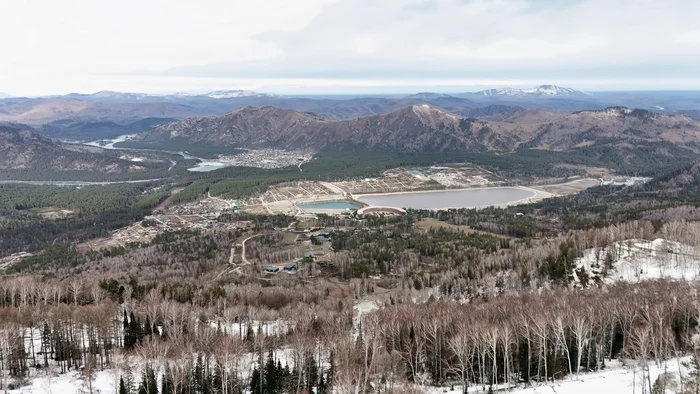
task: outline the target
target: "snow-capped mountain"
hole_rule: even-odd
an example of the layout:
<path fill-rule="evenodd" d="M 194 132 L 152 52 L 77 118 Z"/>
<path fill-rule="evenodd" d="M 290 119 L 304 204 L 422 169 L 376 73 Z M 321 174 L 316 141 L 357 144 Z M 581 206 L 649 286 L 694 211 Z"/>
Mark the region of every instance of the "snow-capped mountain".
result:
<path fill-rule="evenodd" d="M 267 93 L 260 93 L 251 91 L 241 90 L 220 90 L 208 93 L 203 96 L 205 96 L 216 99 L 227 99 L 231 98 L 252 97 L 278 97 L 278 95 Z"/>
<path fill-rule="evenodd" d="M 203 94 L 197 93 L 180 92 L 162 95 L 158 94 L 150 94 L 126 92 L 106 91 L 102 91 L 90 94 L 77 93 L 73 93 L 63 96 L 42 96 L 41 98 L 65 98 L 89 101 L 122 102 L 161 102 L 166 101 L 171 102 L 188 101 L 200 99 L 228 99 L 252 97 L 264 98 L 267 97 L 282 97 L 278 95 L 269 93 L 261 93 L 243 90 L 219 90 Z"/>
<path fill-rule="evenodd" d="M 151 96 L 151 95 L 140 93 L 130 93 L 110 91 L 102 91 L 89 95 L 93 98 L 114 100 L 123 101 L 139 101 Z"/>
<path fill-rule="evenodd" d="M 489 89 L 473 93 L 474 95 L 487 96 L 515 96 L 513 97 L 524 96 L 528 97 L 535 96 L 543 96 L 547 97 L 564 96 L 589 96 L 591 94 L 569 88 L 562 87 L 554 85 L 542 85 L 529 89 L 504 88 L 500 89 Z"/>

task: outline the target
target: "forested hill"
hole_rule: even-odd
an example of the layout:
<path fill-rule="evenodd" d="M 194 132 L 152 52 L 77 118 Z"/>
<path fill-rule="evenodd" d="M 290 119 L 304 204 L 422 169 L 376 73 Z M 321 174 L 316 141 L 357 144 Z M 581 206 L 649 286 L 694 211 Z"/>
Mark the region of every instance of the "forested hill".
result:
<path fill-rule="evenodd" d="M 182 140 L 195 145 L 214 146 L 237 146 L 249 148 L 275 147 L 283 149 L 344 150 L 377 150 L 399 152 L 450 151 L 473 152 L 492 150 L 506 150 L 512 148 L 514 143 L 508 135 L 495 135 L 487 131 L 480 131 L 464 118 L 426 105 L 414 105 L 383 115 L 377 115 L 349 120 L 331 121 L 314 114 L 270 107 L 243 107 L 220 117 L 193 118 L 155 127 L 148 132 L 135 137 L 138 142 L 158 144 L 167 143 L 172 140 Z"/>
<path fill-rule="evenodd" d="M 512 151 L 519 149 L 536 149 L 554 151 L 569 151 L 575 149 L 601 150 L 606 149 L 619 153 L 621 149 L 653 151 L 654 155 L 670 157 L 680 154 L 687 155 L 700 151 L 700 122 L 686 115 L 669 115 L 621 107 L 612 107 L 601 110 L 580 111 L 567 114 L 554 114 L 537 110 L 523 110 L 495 120 L 466 118 L 426 105 L 414 105 L 387 114 L 340 121 L 327 120 L 314 114 L 271 107 L 243 107 L 220 117 L 192 118 L 155 127 L 135 139 L 141 143 L 149 143 L 155 146 L 177 142 L 204 146 L 257 148 L 274 147 L 283 149 L 350 150 L 405 152 L 461 152 Z"/>
<path fill-rule="evenodd" d="M 0 125 L 0 168 L 7 170 L 26 170 L 46 168 L 50 168 L 56 171 L 75 171 L 119 173 L 126 172 L 139 172 L 140 168 L 132 163 L 110 155 L 93 153 L 74 145 L 66 145 L 42 136 L 26 126 L 18 125 Z"/>
<path fill-rule="evenodd" d="M 184 171 L 185 161 L 179 156 L 173 157 L 163 154 L 145 153 L 136 158 L 125 156 L 123 152 L 105 150 L 88 146 L 64 143 L 42 136 L 29 126 L 18 124 L 0 124 L 0 180 L 79 181 L 117 181 L 161 178 Z"/>
<path fill-rule="evenodd" d="M 601 186 L 588 189 L 574 195 L 546 200 L 535 204 L 518 206 L 511 209 L 541 220 L 541 227 L 552 227 L 543 223 L 556 223 L 556 227 L 563 230 L 600 227 L 628 221 L 643 219 L 656 222 L 660 226 L 666 220 L 700 220 L 700 162 L 696 161 L 683 167 L 652 179 L 646 183 L 629 186 Z"/>

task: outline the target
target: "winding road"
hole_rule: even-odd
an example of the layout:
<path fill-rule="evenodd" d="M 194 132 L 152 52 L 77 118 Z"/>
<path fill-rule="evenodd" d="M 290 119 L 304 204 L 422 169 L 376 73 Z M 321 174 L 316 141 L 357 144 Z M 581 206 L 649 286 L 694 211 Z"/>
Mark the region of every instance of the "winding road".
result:
<path fill-rule="evenodd" d="M 251 263 L 247 260 L 245 251 L 246 249 L 246 242 L 251 239 L 257 237 L 264 235 L 265 234 L 257 234 L 244 239 L 242 242 L 241 259 L 243 264 L 249 265 Z"/>

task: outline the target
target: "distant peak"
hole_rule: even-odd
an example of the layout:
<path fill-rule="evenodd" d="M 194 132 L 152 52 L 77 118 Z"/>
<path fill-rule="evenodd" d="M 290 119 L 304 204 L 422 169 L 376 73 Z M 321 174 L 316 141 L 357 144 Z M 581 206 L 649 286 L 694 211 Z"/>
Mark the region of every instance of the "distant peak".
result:
<path fill-rule="evenodd" d="M 269 93 L 260 93 L 251 91 L 243 90 L 219 90 L 208 93 L 203 96 L 205 96 L 216 99 L 240 98 L 243 97 L 279 97 L 278 95 Z"/>
<path fill-rule="evenodd" d="M 589 96 L 590 94 L 570 88 L 562 87 L 554 85 L 546 84 L 544 85 L 540 85 L 530 89 L 520 89 L 507 87 L 499 89 L 490 89 L 484 90 L 474 93 L 475 95 L 488 96 L 519 96 L 523 97 L 542 96 Z"/>
<path fill-rule="evenodd" d="M 410 98 L 411 98 L 433 99 L 445 97 L 452 97 L 448 95 L 440 93 L 432 92 L 421 92 L 414 94 L 405 97 Z"/>

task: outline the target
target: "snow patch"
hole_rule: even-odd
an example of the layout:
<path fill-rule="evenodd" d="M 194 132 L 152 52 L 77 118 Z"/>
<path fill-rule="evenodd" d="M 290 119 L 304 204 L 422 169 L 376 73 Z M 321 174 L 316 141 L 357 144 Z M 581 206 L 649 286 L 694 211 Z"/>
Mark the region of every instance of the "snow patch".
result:
<path fill-rule="evenodd" d="M 590 96 L 591 94 L 573 89 L 552 85 L 542 85 L 529 89 L 519 89 L 506 87 L 501 89 L 490 89 L 477 92 L 474 94 L 485 96 L 579 96 L 586 95 Z"/>
<path fill-rule="evenodd" d="M 634 239 L 618 242 L 606 248 L 586 250 L 583 256 L 575 262 L 578 269 L 584 268 L 590 277 L 598 276 L 605 283 L 612 283 L 618 281 L 638 282 L 643 280 L 660 279 L 681 279 L 690 280 L 697 279 L 700 274 L 700 250 L 692 246 L 673 241 L 662 239 L 656 239 L 652 241 Z M 580 277 L 574 272 L 575 280 L 580 283 Z"/>
<path fill-rule="evenodd" d="M 227 99 L 231 98 L 252 97 L 278 97 L 278 95 L 266 93 L 259 93 L 250 91 L 242 90 L 221 90 L 211 92 L 204 95 L 205 96 L 216 99 Z"/>

